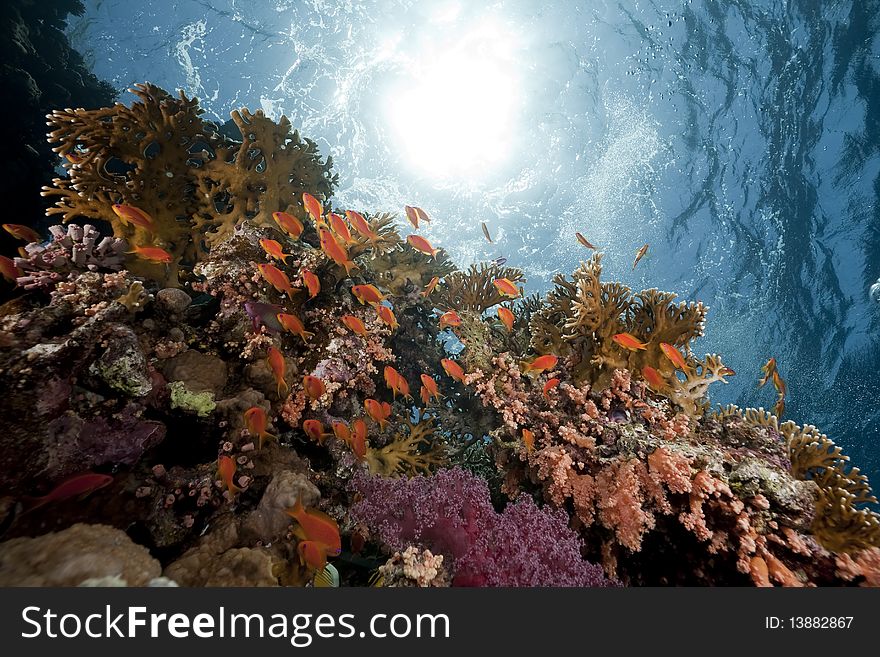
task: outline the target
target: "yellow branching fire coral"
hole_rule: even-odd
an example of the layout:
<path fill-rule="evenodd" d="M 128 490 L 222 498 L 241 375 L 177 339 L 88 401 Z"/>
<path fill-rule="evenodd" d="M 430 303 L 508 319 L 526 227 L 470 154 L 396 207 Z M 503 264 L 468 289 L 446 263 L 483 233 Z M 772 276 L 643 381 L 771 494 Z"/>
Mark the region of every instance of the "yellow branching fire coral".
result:
<path fill-rule="evenodd" d="M 516 268 L 499 266 L 495 264 L 480 263 L 479 265 L 472 264 L 467 271 L 456 271 L 447 276 L 437 289 L 436 306 L 444 310 L 473 311 L 481 313 L 505 300 L 493 284 L 496 279 L 505 278 L 515 283 L 524 281 L 523 271 Z"/>
<path fill-rule="evenodd" d="M 331 158 L 322 163 L 314 143 L 290 132 L 290 122 L 283 116 L 277 124 L 258 111 L 254 115 L 244 109 L 232 113 L 232 118 L 241 133 L 241 143 L 224 137 L 209 123 L 201 120 L 197 99 L 188 99 L 181 91 L 177 99 L 155 85 L 144 83 L 130 90 L 140 99 L 128 107 L 121 104 L 97 110 L 57 110 L 48 116 L 54 151 L 67 157 L 64 163 L 70 177 L 54 179 L 51 187 L 44 188 L 43 195 L 58 198 L 48 214 L 61 214 L 65 222 L 77 217 L 105 220 L 112 225 L 115 236 L 125 238 L 132 247 L 157 246 L 172 255 L 168 267 L 133 258 L 129 270 L 174 285 L 180 264 L 193 264 L 212 246 L 230 235 L 236 225 L 247 219 L 261 225 L 271 225 L 271 212 L 286 211 L 305 218 L 300 199 L 302 191 L 327 198 L 337 179 L 330 174 Z M 154 223 L 153 230 L 121 220 L 113 211 L 113 204 L 131 205 L 148 214 Z"/>
<path fill-rule="evenodd" d="M 724 380 L 726 369 L 718 355 L 707 355 L 703 361 L 690 355 L 689 341 L 702 335 L 707 308 L 701 303 L 675 302 L 676 295 L 654 289 L 634 293 L 619 282 L 605 283 L 600 280 L 602 254 L 597 253 L 575 271 L 571 281 L 561 274 L 554 278 L 555 288 L 547 295 L 545 308 L 533 313 L 531 320 L 531 348 L 541 354 L 550 353 L 569 359 L 577 383 L 589 382 L 604 388 L 616 369 L 626 369 L 639 377 L 646 366 L 658 371 L 663 383 L 654 390 L 668 397 L 692 416 L 702 414 L 707 402 L 707 390 L 711 383 Z M 688 367 L 679 371 L 660 349 L 661 342 L 683 350 Z M 615 341 L 613 336 L 627 333 L 647 344 L 647 348 L 630 350 Z"/>
<path fill-rule="evenodd" d="M 371 473 L 388 477 L 413 476 L 420 474 L 429 474 L 433 469 L 447 464 L 446 452 L 440 439 L 436 436 L 433 418 L 423 418 L 416 424 L 406 419 L 406 431 L 399 431 L 391 442 L 380 448 L 369 448 L 365 457 Z"/>

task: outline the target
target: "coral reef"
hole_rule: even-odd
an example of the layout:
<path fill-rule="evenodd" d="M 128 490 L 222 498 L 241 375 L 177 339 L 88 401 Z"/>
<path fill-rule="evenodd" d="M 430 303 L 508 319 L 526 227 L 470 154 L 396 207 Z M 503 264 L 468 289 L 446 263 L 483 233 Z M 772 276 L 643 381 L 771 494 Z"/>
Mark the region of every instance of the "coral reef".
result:
<path fill-rule="evenodd" d="M 132 107 L 57 110 L 50 116 L 55 153 L 65 155 L 65 173 L 46 191 L 67 226 L 51 226 L 49 241 L 29 243 L 13 262 L 20 272 L 12 299 L 0 307 L 0 373 L 9 384 L 0 398 L 0 572 L 6 581 L 71 585 L 320 586 L 329 559 L 340 585 L 422 586 L 805 585 L 878 585 L 880 524 L 868 482 L 833 442 L 813 427 L 783 423 L 762 409 L 708 411 L 711 385 L 733 374 L 717 355 L 694 356 L 691 342 L 703 335 L 707 308 L 654 289 L 635 292 L 619 283 L 601 281 L 601 254 L 595 254 L 545 296 L 522 297 L 523 271 L 494 262 L 472 265 L 464 272 L 418 235 L 402 240 L 397 216 L 332 208 L 335 175 L 309 139 L 258 112 L 233 111 L 230 133 L 202 120 L 197 100 L 142 84 Z M 61 543 L 82 551 L 82 560 L 58 550 Z"/>

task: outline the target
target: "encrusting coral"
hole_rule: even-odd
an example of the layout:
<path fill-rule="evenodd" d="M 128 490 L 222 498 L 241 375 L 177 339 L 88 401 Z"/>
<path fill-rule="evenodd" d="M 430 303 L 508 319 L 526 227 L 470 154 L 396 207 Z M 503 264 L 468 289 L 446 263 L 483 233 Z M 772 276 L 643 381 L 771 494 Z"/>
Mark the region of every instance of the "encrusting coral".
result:
<path fill-rule="evenodd" d="M 708 411 L 710 385 L 734 374 L 715 354 L 696 358 L 690 343 L 703 334 L 707 308 L 654 289 L 635 292 L 619 283 L 601 281 L 601 255 L 597 253 L 546 295 L 522 298 L 523 271 L 493 262 L 458 270 L 444 252 L 416 233 L 405 236 L 397 216 L 333 208 L 331 164 L 282 117 L 278 122 L 244 109 L 232 113 L 237 142 L 203 119 L 197 101 L 147 84 L 136 86 L 133 106 L 54 111 L 50 138 L 68 173 L 45 191 L 68 226 L 52 226 L 50 241 L 29 243 L 14 264 L 20 273 L 14 297 L 0 308 L 0 372 L 10 384 L 0 400 L 0 526 L 9 551 L 27 537 L 49 537 L 106 524 L 122 530 L 160 559 L 165 578 L 182 585 L 383 585 L 387 586 L 672 584 L 877 585 L 880 524 L 866 479 L 830 440 L 812 427 L 783 423 L 762 409 Z M 143 583 L 160 575 L 152 561 L 145 576 L 83 570 L 83 580 Z M 328 560 L 340 577 L 325 577 Z M 79 584 L 77 576 L 50 583 Z M 114 236 L 98 234 L 108 222 Z"/>

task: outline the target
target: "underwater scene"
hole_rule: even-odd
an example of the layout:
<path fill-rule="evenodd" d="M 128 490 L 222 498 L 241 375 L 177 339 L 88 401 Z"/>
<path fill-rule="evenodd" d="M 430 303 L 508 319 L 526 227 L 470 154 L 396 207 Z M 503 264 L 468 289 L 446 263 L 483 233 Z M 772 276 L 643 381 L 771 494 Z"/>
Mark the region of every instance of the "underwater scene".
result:
<path fill-rule="evenodd" d="M 870 485 L 880 474 L 880 1 L 713 0 L 581 2 L 424 0 L 178 0 L 9 0 L 2 5 L 7 156 L 0 163 L 5 210 L 0 241 L 0 586 L 626 587 L 633 586 L 880 586 L 880 507 Z"/>

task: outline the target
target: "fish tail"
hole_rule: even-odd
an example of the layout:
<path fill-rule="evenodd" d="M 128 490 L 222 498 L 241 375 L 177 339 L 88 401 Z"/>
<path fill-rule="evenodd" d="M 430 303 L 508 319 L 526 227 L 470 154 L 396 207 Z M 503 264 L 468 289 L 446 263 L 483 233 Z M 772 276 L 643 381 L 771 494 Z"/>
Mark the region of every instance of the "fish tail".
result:
<path fill-rule="evenodd" d="M 281 388 L 284 387 L 284 396 L 286 397 L 289 391 L 289 386 L 283 378 L 278 382 L 277 388 L 277 392 L 279 399 L 282 399 Z"/>
<path fill-rule="evenodd" d="M 300 336 L 304 343 L 308 342 L 308 339 L 315 337 L 315 333 L 306 331 L 301 331 Z"/>
<path fill-rule="evenodd" d="M 347 276 L 351 276 L 351 270 L 354 269 L 356 270 L 360 268 L 351 260 L 343 261 L 343 267 L 345 268 Z"/>

